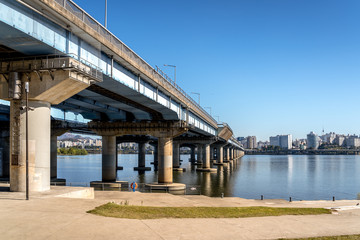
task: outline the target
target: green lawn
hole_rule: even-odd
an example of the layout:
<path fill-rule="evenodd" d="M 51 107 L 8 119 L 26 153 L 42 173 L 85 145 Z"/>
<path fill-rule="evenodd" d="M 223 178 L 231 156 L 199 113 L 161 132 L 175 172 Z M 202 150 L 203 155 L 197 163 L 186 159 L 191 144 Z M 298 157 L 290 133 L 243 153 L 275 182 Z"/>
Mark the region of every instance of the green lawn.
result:
<path fill-rule="evenodd" d="M 270 216 L 293 215 L 307 215 L 326 214 L 330 214 L 331 210 L 320 208 L 283 208 L 261 207 L 153 207 L 141 206 L 121 205 L 113 203 L 107 203 L 87 212 L 89 213 L 109 217 L 136 219 L 148 219 L 171 218 L 233 218 L 256 217 Z"/>

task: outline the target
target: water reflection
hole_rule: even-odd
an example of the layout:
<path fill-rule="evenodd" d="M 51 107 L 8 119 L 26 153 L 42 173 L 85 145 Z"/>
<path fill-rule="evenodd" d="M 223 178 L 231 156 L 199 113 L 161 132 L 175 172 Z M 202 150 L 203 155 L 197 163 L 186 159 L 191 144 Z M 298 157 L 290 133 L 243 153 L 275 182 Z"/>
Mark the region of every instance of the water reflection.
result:
<path fill-rule="evenodd" d="M 201 192 L 206 195 L 220 197 L 223 192 L 225 196 L 233 196 L 259 199 L 261 194 L 268 198 L 278 198 L 287 199 L 291 196 L 294 200 L 307 199 L 331 199 L 333 195 L 338 199 L 355 199 L 357 194 L 360 190 L 360 156 L 316 156 L 312 155 L 304 156 L 295 155 L 291 156 L 245 156 L 241 159 L 221 166 L 216 164 L 211 167 L 218 168 L 217 173 L 196 172 L 196 167 L 189 162 L 190 155 L 181 155 L 182 163 L 181 167 L 186 168 L 186 172 L 173 172 L 174 182 L 180 182 L 190 186 L 201 186 Z M 89 155 L 85 156 L 58 156 L 58 177 L 67 179 L 67 183 L 88 183 L 95 180 L 101 180 L 101 155 Z M 157 182 L 157 173 L 150 163 L 153 162 L 153 155 L 146 155 L 146 166 L 151 167 L 153 171 L 140 172 L 134 171 L 133 167 L 137 166 L 137 155 L 119 155 L 118 165 L 125 169 L 117 171 L 117 180 L 142 183 Z"/>

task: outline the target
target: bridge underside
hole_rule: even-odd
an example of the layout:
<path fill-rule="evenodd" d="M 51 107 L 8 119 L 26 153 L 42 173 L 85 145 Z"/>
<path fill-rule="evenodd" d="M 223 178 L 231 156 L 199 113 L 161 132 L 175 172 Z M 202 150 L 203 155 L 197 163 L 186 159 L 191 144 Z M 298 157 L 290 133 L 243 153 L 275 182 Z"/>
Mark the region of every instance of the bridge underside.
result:
<path fill-rule="evenodd" d="M 53 22 L 56 17 L 50 15 L 49 19 L 16 1 L 0 0 L 0 5 L 10 13 L 12 8 L 17 15 L 11 16 L 7 20 L 14 20 L 16 24 L 0 22 L 0 59 L 9 59 L 1 62 L 0 87 L 0 98 L 11 100 L 10 115 L 6 118 L 0 111 L 0 120 L 10 121 L 10 147 L 11 191 L 24 191 L 25 132 L 24 89 L 25 81 L 30 83 L 30 106 L 34 110 L 29 112 L 30 129 L 29 134 L 31 191 L 41 191 L 49 189 L 50 173 L 50 152 L 53 161 L 56 145 L 56 136 L 70 129 L 81 132 L 91 131 L 103 136 L 103 181 L 116 181 L 116 154 L 115 149 L 117 136 L 140 136 L 157 143 L 159 174 L 158 183 L 172 183 L 173 149 L 178 156 L 179 141 L 174 138 L 193 139 L 204 155 L 199 154 L 204 160 L 203 168 L 209 168 L 210 144 L 220 140 L 213 138 L 216 134 L 216 122 L 211 116 L 204 114 L 202 108 L 194 108 L 194 102 L 178 100 L 186 96 L 178 93 L 170 83 L 162 85 L 158 82 L 146 82 L 135 68 L 131 61 L 117 56 L 118 64 L 116 71 L 121 71 L 122 80 L 113 76 L 113 58 L 111 57 L 111 74 L 98 66 L 94 66 L 81 58 L 81 51 L 102 61 L 109 66 L 109 60 L 113 50 L 91 36 L 82 28 L 69 28 L 62 16 L 58 25 Z M 35 65 L 30 63 L 27 69 L 4 70 L 4 62 L 19 63 L 15 58 L 31 57 L 29 61 L 42 55 L 55 55 L 68 59 L 68 62 L 76 63 L 78 67 L 68 66 L 56 69 L 42 69 L 30 70 Z M 81 114 L 92 122 L 86 126 L 50 125 L 50 106 L 63 110 Z M 9 96 L 8 87 L 15 82 L 20 89 L 19 98 Z M 221 132 L 222 141 L 228 142 L 230 136 L 229 129 Z M 100 80 L 90 74 L 97 71 L 97 67 L 102 71 Z M 77 49 L 77 57 L 72 56 L 69 48 L 72 46 Z M 5 19 L 6 11 L 1 10 L 0 19 Z M 40 4 L 44 4 L 44 1 L 34 1 L 34 5 Z M 190 115 L 189 106 L 195 109 Z M 10 75 L 19 77 L 10 80 Z M 48 36 L 50 31 L 54 36 Z"/>

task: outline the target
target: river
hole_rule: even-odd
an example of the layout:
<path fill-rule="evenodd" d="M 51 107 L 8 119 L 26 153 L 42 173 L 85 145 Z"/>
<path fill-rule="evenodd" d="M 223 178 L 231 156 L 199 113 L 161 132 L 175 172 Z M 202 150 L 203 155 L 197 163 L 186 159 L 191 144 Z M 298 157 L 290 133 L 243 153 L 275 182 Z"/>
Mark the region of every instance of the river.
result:
<path fill-rule="evenodd" d="M 218 173 L 204 173 L 196 172 L 196 168 L 188 162 L 190 155 L 181 155 L 182 163 L 181 167 L 186 168 L 186 172 L 174 172 L 174 182 L 180 182 L 201 189 L 201 194 L 219 197 L 223 192 L 225 196 L 229 196 L 251 199 L 259 199 L 261 195 L 270 199 L 287 199 L 291 197 L 295 200 L 311 200 L 332 199 L 333 195 L 337 199 L 356 199 L 360 189 L 360 156 L 354 155 L 252 155 L 245 156 L 229 167 L 213 166 L 218 168 Z M 92 154 L 84 156 L 58 156 L 58 178 L 66 178 L 67 184 L 78 185 L 88 185 L 90 181 L 101 180 L 101 154 Z M 137 154 L 119 154 L 118 159 L 119 165 L 125 168 L 117 172 L 117 180 L 142 183 L 150 183 L 157 181 L 157 173 L 152 170 L 141 174 L 133 170 L 137 163 Z M 146 155 L 146 166 L 152 166 L 153 155 Z"/>

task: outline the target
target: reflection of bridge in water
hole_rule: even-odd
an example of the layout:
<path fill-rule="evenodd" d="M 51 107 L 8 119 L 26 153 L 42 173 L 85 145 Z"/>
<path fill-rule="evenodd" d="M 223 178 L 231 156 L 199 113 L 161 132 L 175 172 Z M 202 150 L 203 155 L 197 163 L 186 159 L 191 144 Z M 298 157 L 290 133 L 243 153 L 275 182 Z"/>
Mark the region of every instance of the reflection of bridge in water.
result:
<path fill-rule="evenodd" d="M 139 170 L 146 170 L 144 163 L 145 143 L 149 142 L 156 147 L 155 163 L 158 167 L 158 185 L 173 184 L 173 170 L 181 171 L 178 151 L 181 146 L 189 146 L 192 150 L 192 158 L 195 165 L 195 147 L 197 151 L 198 170 L 208 172 L 214 171 L 210 166 L 211 156 L 216 156 L 218 164 L 238 158 L 243 155 L 243 150 L 233 136 L 231 128 L 226 124 L 220 124 L 176 84 L 159 70 L 153 68 L 117 38 L 73 2 L 69 0 L 24 0 L 20 1 L 0 0 L 0 55 L 1 59 L 0 80 L 0 98 L 10 101 L 10 116 L 2 122 L 10 121 L 9 140 L 2 141 L 3 155 L 3 175 L 10 175 L 10 187 L 12 191 L 25 191 L 25 134 L 24 87 L 29 81 L 29 141 L 30 185 L 31 191 L 42 191 L 50 189 L 50 178 L 56 179 L 56 137 L 69 130 L 92 133 L 102 136 L 102 180 L 106 182 L 116 181 L 116 143 L 123 141 L 136 141 L 139 145 Z M 80 114 L 91 121 L 85 127 L 68 122 L 50 121 L 50 111 L 51 107 Z M 1 137 L 7 139 L 5 126 Z M 6 170 L 8 165 L 10 165 L 10 174 Z M 7 115 L 3 110 L 2 115 Z"/>

